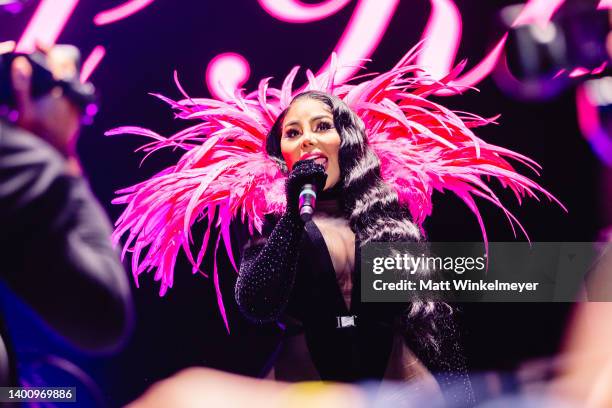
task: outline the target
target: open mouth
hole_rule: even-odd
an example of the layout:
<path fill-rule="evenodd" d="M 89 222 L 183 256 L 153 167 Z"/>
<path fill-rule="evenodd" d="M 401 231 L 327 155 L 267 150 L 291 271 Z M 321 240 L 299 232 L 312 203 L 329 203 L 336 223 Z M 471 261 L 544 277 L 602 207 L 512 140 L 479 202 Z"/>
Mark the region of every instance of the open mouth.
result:
<path fill-rule="evenodd" d="M 315 163 L 322 165 L 326 168 L 327 168 L 328 160 L 324 155 L 316 154 L 309 154 L 302 157 L 301 160 L 314 160 Z"/>
<path fill-rule="evenodd" d="M 326 157 L 320 156 L 314 159 L 315 163 L 317 163 L 323 165 L 325 167 L 327 167 L 328 159 Z"/>

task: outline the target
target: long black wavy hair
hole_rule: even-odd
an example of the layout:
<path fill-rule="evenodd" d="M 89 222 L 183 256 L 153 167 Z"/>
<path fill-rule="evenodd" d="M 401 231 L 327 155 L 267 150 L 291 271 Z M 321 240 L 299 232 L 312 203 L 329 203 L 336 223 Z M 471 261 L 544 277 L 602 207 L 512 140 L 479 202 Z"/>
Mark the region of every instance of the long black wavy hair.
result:
<path fill-rule="evenodd" d="M 344 216 L 349 220 L 349 226 L 361 242 L 361 247 L 369 242 L 423 242 L 423 236 L 413 221 L 408 208 L 400 203 L 397 192 L 382 179 L 379 158 L 369 146 L 363 121 L 338 97 L 319 91 L 307 91 L 294 97 L 289 107 L 280 114 L 267 136 L 266 149 L 269 158 L 275 162 L 283 172 L 288 173 L 288 168 L 281 153 L 281 140 L 282 124 L 289 108 L 296 101 L 306 97 L 323 103 L 329 108 L 333 116 L 334 124 L 341 141 L 339 150 L 340 184 L 342 191 Z M 439 349 L 439 324 L 453 311 L 448 304 L 414 299 L 405 313 L 407 329 L 413 334 L 406 340 L 413 344 L 416 336 L 421 346 L 431 347 L 435 350 Z M 422 270 L 418 274 L 433 277 L 434 271 Z"/>

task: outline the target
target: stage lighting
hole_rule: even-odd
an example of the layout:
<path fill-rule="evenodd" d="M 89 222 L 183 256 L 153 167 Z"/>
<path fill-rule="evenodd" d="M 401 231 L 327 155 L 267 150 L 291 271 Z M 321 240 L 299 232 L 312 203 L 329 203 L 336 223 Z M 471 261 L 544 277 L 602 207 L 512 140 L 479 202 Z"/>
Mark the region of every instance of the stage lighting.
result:
<path fill-rule="evenodd" d="M 4 11 L 8 12 L 12 14 L 16 14 L 22 11 L 25 5 L 29 0 L 0 0 L 0 11 Z"/>
<path fill-rule="evenodd" d="M 516 5 L 503 8 L 499 14 L 500 20 L 509 32 L 505 51 L 493 73 L 493 78 L 501 89 L 512 97 L 529 100 L 543 100 L 552 98 L 574 83 L 578 77 L 601 73 L 610 59 L 606 46 L 606 41 L 610 31 L 610 24 L 608 11 L 596 9 L 593 4 L 581 2 L 567 2 L 554 15 L 550 22 L 536 21 L 527 24 L 513 25 L 524 5 Z"/>
<path fill-rule="evenodd" d="M 604 164 L 612 169 L 612 77 L 607 76 L 600 78 L 587 80 L 578 87 L 576 97 L 578 118 L 578 122 L 582 133 L 589 143 L 594 152 Z"/>

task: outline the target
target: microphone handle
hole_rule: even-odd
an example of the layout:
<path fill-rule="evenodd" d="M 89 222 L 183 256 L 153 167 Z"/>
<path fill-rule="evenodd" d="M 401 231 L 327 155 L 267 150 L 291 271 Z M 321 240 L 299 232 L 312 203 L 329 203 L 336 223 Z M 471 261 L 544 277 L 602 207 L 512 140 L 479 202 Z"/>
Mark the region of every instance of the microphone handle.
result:
<path fill-rule="evenodd" d="M 305 223 L 311 220 L 315 210 L 316 204 L 316 188 L 314 184 L 307 183 L 303 186 L 300 192 L 299 197 L 299 207 L 300 217 Z"/>

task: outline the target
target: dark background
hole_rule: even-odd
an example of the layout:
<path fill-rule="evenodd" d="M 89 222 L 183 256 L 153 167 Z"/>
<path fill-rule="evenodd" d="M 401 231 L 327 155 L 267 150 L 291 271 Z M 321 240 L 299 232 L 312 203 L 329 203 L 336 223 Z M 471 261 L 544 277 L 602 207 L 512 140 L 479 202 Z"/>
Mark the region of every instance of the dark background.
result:
<path fill-rule="evenodd" d="M 57 42 L 77 44 L 85 56 L 95 45 L 104 44 L 108 53 L 91 78 L 102 94 L 102 107 L 93 125 L 83 130 L 78 149 L 92 188 L 114 221 L 122 209 L 110 204 L 116 190 L 145 179 L 177 159 L 171 152 L 157 154 L 140 166 L 141 154 L 132 153 L 145 140 L 132 136 L 103 137 L 104 131 L 120 125 L 141 125 L 167 135 L 186 125 L 173 119 L 171 109 L 146 93 L 155 91 L 174 98 L 181 97 L 172 80 L 175 69 L 190 96 L 208 96 L 203 76 L 208 62 L 219 53 L 233 51 L 244 55 L 251 64 L 251 77 L 245 88 L 253 89 L 261 77 L 274 76 L 276 87 L 295 64 L 317 70 L 331 53 L 357 2 L 352 2 L 340 12 L 321 21 L 304 24 L 288 24 L 270 17 L 255 0 L 187 1 L 158 0 L 144 10 L 120 22 L 100 27 L 93 26 L 92 17 L 98 12 L 124 2 L 82 0 Z M 148 385 L 187 366 L 201 365 L 257 376 L 274 346 L 277 330 L 273 327 L 258 328 L 247 323 L 239 314 L 232 297 L 235 274 L 219 251 L 224 268 L 220 277 L 231 330 L 228 336 L 218 311 L 212 281 L 191 275 L 184 258 L 177 267 L 174 286 L 163 299 L 158 296 L 158 285 L 150 275 L 140 277 L 140 288 L 134 291 L 138 319 L 132 336 L 123 351 L 113 356 L 84 356 L 66 346 L 40 325 L 16 299 L 4 297 L 4 309 L 12 322 L 16 350 L 39 348 L 65 355 L 88 370 L 104 390 L 107 401 L 114 406 L 136 398 Z M 439 100 L 452 109 L 470 111 L 486 117 L 502 114 L 498 124 L 479 129 L 477 134 L 485 140 L 524 153 L 544 166 L 538 182 L 562 201 L 570 212 L 566 214 L 555 204 L 528 200 L 518 207 L 511 193 L 504 191 L 501 195 L 535 241 L 593 241 L 602 226 L 600 188 L 602 168 L 577 128 L 573 89 L 568 90 L 552 101 L 533 103 L 510 100 L 488 78 L 477 86 L 481 91 Z M 511 370 L 526 359 L 550 355 L 558 348 L 571 304 L 476 304 L 463 306 L 465 344 L 470 366 L 473 370 Z M 428 1 L 402 1 L 368 68 L 378 72 L 391 68 L 398 59 L 419 40 L 429 13 Z M 503 31 L 494 24 L 496 11 L 511 1 L 457 0 L 463 19 L 463 37 L 457 59 L 468 58 L 468 68 L 481 60 Z M 431 241 L 476 241 L 482 238 L 475 218 L 463 203 L 451 195 L 434 194 L 434 214 L 424 225 Z M 480 200 L 490 241 L 515 240 L 501 211 Z M 18 38 L 38 1 L 32 1 L 21 15 L 0 14 L 0 41 Z"/>

